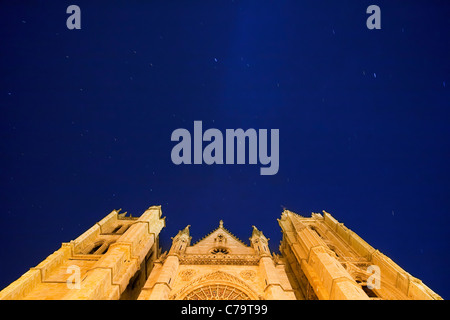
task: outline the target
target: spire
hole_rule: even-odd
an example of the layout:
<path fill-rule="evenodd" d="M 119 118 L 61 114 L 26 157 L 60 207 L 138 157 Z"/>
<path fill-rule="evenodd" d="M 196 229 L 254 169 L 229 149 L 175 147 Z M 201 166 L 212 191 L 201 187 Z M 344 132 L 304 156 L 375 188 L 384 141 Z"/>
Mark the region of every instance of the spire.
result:
<path fill-rule="evenodd" d="M 261 255 L 270 255 L 270 252 L 268 246 L 268 241 L 269 239 L 264 236 L 263 232 L 257 229 L 256 226 L 252 226 L 253 228 L 252 235 L 250 239 L 253 248 Z"/>
<path fill-rule="evenodd" d="M 252 238 L 256 237 L 259 238 L 265 239 L 267 241 L 271 239 L 265 237 L 263 233 L 263 232 L 258 229 L 257 228 L 256 226 L 252 226 L 253 228 L 252 234 Z"/>
<path fill-rule="evenodd" d="M 252 227 L 253 229 L 252 233 L 252 237 L 259 237 L 263 236 L 263 235 L 262 231 L 258 230 L 256 226 L 253 225 Z"/>
<path fill-rule="evenodd" d="M 188 225 L 183 229 L 178 231 L 178 234 L 176 236 L 171 238 L 174 241 L 178 241 L 178 239 L 184 236 L 186 236 L 183 238 L 190 238 L 190 233 L 189 231 L 190 225 Z"/>
<path fill-rule="evenodd" d="M 223 228 L 223 220 L 220 220 L 219 223 L 219 227 L 222 228 Z"/>
<path fill-rule="evenodd" d="M 184 229 L 180 230 L 176 236 L 172 238 L 172 246 L 169 252 L 169 254 L 179 253 L 184 252 L 184 251 L 188 245 L 189 246 L 191 239 L 189 232 L 190 225 L 187 225 Z"/>
<path fill-rule="evenodd" d="M 190 225 L 187 225 L 184 229 L 179 231 L 180 236 L 181 235 L 184 234 L 188 236 L 189 236 L 190 232 L 189 231 Z"/>

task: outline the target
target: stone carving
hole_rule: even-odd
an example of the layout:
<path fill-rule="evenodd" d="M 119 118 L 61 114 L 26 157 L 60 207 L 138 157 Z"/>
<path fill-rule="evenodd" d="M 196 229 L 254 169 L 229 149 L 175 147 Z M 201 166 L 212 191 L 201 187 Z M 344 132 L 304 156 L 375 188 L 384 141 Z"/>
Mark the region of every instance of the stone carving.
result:
<path fill-rule="evenodd" d="M 225 285 L 207 285 L 209 286 L 204 286 L 196 289 L 187 294 L 184 298 L 184 300 L 251 300 L 249 296 L 245 293 L 237 288 Z"/>
<path fill-rule="evenodd" d="M 180 275 L 180 278 L 184 281 L 190 281 L 195 274 L 197 272 L 193 269 L 188 269 L 181 271 L 179 275 Z"/>
<path fill-rule="evenodd" d="M 201 265 L 215 265 L 220 264 L 231 265 L 229 264 L 238 265 L 258 265 L 260 257 L 257 255 L 247 255 L 213 254 L 209 254 L 207 255 L 180 255 L 179 260 L 180 264 Z"/>
<path fill-rule="evenodd" d="M 236 288 L 232 291 L 241 292 L 246 295 L 239 295 L 239 298 L 233 298 L 236 299 L 247 299 L 247 295 L 252 299 L 257 299 L 257 297 L 253 290 L 243 281 L 232 275 L 221 271 L 216 271 L 199 277 L 195 279 L 189 283 L 176 293 L 170 296 L 169 295 L 169 299 L 192 299 L 196 295 L 191 295 L 191 293 L 198 293 L 197 288 L 203 288 L 220 285 L 224 288 Z M 217 296 L 214 293 L 213 296 Z M 230 299 L 231 297 L 227 298 Z"/>
<path fill-rule="evenodd" d="M 214 240 L 214 242 L 218 244 L 219 245 L 225 245 L 227 241 L 226 237 L 222 234 L 219 234 Z"/>
<path fill-rule="evenodd" d="M 243 279 L 248 280 L 254 280 L 255 276 L 256 276 L 256 272 L 252 270 L 244 270 L 240 272 L 240 275 Z"/>

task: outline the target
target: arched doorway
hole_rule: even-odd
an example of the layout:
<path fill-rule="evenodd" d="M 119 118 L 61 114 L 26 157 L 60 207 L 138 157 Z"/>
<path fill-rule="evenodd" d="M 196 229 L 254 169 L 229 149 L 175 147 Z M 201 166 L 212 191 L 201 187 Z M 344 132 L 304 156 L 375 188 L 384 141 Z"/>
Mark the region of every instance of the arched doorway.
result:
<path fill-rule="evenodd" d="M 220 271 L 217 271 L 198 277 L 185 286 L 180 290 L 169 297 L 169 299 L 180 300 L 258 300 L 260 298 L 253 289 L 248 286 L 245 282 L 230 274 Z"/>
<path fill-rule="evenodd" d="M 233 286 L 228 285 L 224 284 L 211 284 L 196 288 L 185 295 L 184 300 L 251 300 L 249 296 L 241 290 Z"/>

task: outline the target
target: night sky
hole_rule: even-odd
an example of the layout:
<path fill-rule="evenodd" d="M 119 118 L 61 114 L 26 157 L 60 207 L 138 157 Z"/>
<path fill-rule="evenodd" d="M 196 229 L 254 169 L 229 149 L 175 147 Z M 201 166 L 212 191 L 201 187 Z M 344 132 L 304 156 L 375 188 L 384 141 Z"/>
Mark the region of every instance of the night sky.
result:
<path fill-rule="evenodd" d="M 2 224 L 0 234 L 0 290 L 67 242 L 74 239 L 110 212 L 120 208 L 137 217 L 152 205 L 161 205 L 167 226 L 160 235 L 163 251 L 170 249 L 171 237 L 190 223 L 193 243 L 217 227 L 223 218 L 224 226 L 247 244 L 254 225 L 264 232 L 273 251 L 277 252 L 282 233 L 277 221 L 284 207 L 304 216 L 325 210 L 446 299 L 450 297 L 449 254 L 450 194 L 450 1 L 216 1 L 61 1 L 8 1 L 0 3 L 0 171 Z M 279 172 L 271 176 L 260 175 L 260 165 L 176 165 L 171 162 L 172 132 L 179 127 L 193 131 L 194 120 L 203 121 L 203 129 L 280 129 Z M 68 30 L 66 8 L 73 3 L 81 8 L 81 30 Z M 368 30 L 366 8 L 373 3 L 381 8 L 381 30 Z"/>

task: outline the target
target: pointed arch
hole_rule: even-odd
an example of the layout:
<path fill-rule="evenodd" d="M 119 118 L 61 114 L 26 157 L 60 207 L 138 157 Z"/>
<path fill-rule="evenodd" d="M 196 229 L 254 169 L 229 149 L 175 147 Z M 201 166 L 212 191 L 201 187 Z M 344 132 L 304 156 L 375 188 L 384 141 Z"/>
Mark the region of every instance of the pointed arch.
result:
<path fill-rule="evenodd" d="M 257 293 L 248 286 L 245 282 L 230 274 L 222 271 L 215 271 L 199 277 L 192 281 L 180 290 L 172 295 L 169 299 L 176 300 L 188 300 L 192 299 L 205 300 L 256 300 L 260 299 Z"/>

